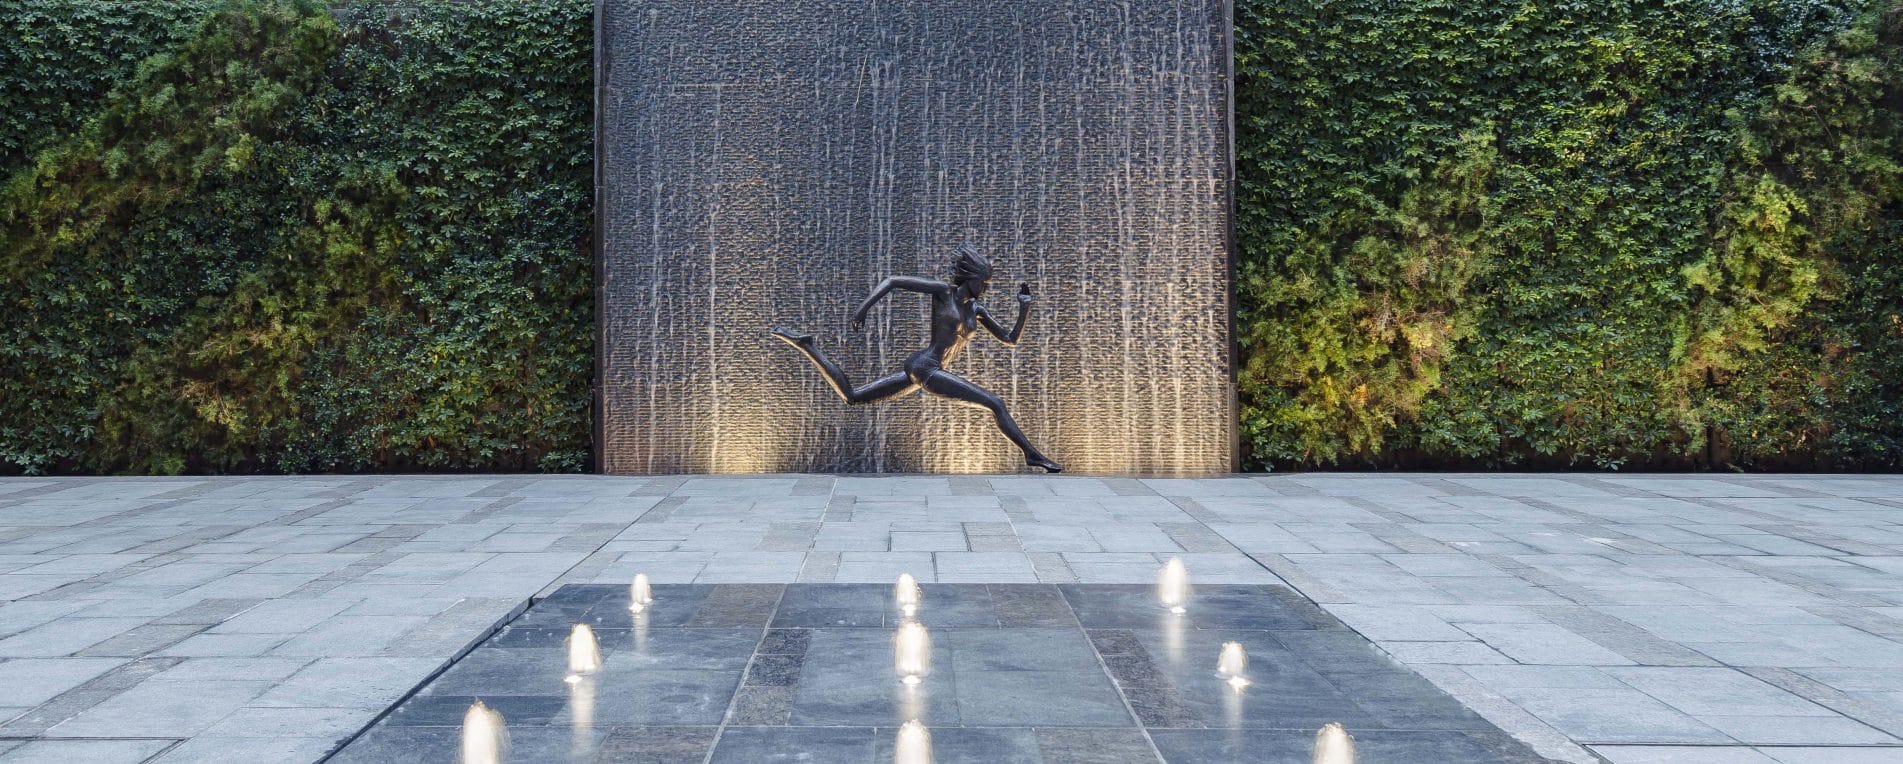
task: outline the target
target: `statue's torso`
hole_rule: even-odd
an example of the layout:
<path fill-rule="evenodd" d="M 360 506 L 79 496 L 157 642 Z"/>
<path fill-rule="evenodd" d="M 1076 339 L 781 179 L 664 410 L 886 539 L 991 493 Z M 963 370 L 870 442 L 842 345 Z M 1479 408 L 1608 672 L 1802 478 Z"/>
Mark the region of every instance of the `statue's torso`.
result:
<path fill-rule="evenodd" d="M 959 354 L 977 330 L 977 303 L 973 302 L 960 303 L 954 296 L 934 296 L 932 301 L 931 330 L 931 345 L 915 355 L 914 360 L 928 360 L 937 365 L 948 364 Z"/>

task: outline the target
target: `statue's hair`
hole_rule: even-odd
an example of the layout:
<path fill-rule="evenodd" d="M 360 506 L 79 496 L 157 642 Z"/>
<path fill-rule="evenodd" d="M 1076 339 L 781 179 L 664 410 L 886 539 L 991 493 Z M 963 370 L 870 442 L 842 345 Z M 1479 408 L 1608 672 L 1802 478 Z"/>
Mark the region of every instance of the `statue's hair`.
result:
<path fill-rule="evenodd" d="M 992 275 L 992 266 L 986 257 L 978 251 L 974 243 L 968 240 L 958 246 L 955 252 L 956 257 L 952 272 L 952 280 L 955 285 L 974 280 L 989 280 Z"/>

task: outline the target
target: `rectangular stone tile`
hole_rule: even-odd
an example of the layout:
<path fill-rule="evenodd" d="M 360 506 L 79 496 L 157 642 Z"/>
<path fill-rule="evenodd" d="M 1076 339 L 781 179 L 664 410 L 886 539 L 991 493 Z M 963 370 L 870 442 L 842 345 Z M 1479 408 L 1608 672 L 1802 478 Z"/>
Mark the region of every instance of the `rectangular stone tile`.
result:
<path fill-rule="evenodd" d="M 787 729 L 736 727 L 724 730 L 708 761 L 718 764 L 753 764 L 776 759 L 781 752 L 792 750 L 804 751 L 815 761 L 842 762 L 872 762 L 876 748 L 874 728 L 860 727 L 799 728 Z"/>
<path fill-rule="evenodd" d="M 1636 690 L 1563 688 L 1500 688 L 1500 693 L 1533 715 L 1580 742 L 1589 744 L 1612 743 L 1730 744 L 1738 742 L 1731 737 Z"/>
<path fill-rule="evenodd" d="M 186 741 L 157 759 L 161 764 L 181 764 L 186 761 L 201 764 L 248 764 L 265 761 L 293 761 L 316 760 L 328 753 L 337 745 L 337 740 L 327 737 L 311 737 L 289 736 L 262 738 L 201 735 Z"/>
<path fill-rule="evenodd" d="M 1107 726 L 1112 727 L 1131 726 L 1134 722 L 1117 692 L 1104 675 L 1070 671 L 963 671 L 957 673 L 954 686 L 962 724 L 981 726 Z M 1050 703 L 1047 699 L 1054 696 L 1065 699 L 1061 704 Z"/>
<path fill-rule="evenodd" d="M 941 551 L 966 551 L 968 547 L 964 533 L 960 532 L 902 532 L 894 531 L 890 536 L 891 550 L 895 552 L 918 551 L 936 552 Z"/>
<path fill-rule="evenodd" d="M 331 599 L 268 600 L 212 627 L 214 633 L 294 634 L 308 630 L 356 605 L 354 601 Z"/>
<path fill-rule="evenodd" d="M 928 676 L 923 684 L 911 688 L 901 685 L 892 671 L 891 632 L 882 629 L 815 629 L 794 696 L 790 723 L 797 726 L 861 725 L 894 727 L 912 718 L 919 718 L 930 727 L 959 725 L 963 704 L 956 692 L 958 677 L 943 682 Z M 943 640 L 934 640 L 931 663 L 937 671 L 950 671 L 950 649 Z"/>
<path fill-rule="evenodd" d="M 347 657 L 376 655 L 392 645 L 396 640 L 430 620 L 426 616 L 334 616 L 284 642 L 270 651 L 272 655 L 288 657 Z"/>
<path fill-rule="evenodd" d="M 672 764 L 676 762 L 699 762 L 704 760 L 715 741 L 716 729 L 705 727 L 614 727 L 595 748 L 598 761 L 627 762 L 631 764 Z"/>
<path fill-rule="evenodd" d="M 1332 614 L 1369 639 L 1376 641 L 1467 641 L 1470 635 L 1419 606 L 1399 605 L 1338 605 L 1328 609 Z"/>
<path fill-rule="evenodd" d="M 30 629 L 0 641 L 0 657 L 50 657 L 70 655 L 144 625 L 150 618 L 65 618 Z"/>
<path fill-rule="evenodd" d="M 834 576 L 835 581 L 845 583 L 892 583 L 902 573 L 910 573 L 919 581 L 935 581 L 935 569 L 931 552 L 841 552 L 839 566 Z"/>
<path fill-rule="evenodd" d="M 1465 624 L 1460 627 L 1494 649 L 1522 664 L 1569 665 L 1629 665 L 1633 662 L 1621 655 L 1556 625 L 1534 624 Z"/>
<path fill-rule="evenodd" d="M 190 657 L 158 675 L 165 681 L 211 680 L 265 680 L 272 681 L 285 679 L 311 663 L 310 659 L 293 658 Z"/>
<path fill-rule="evenodd" d="M 443 658 L 421 657 L 361 657 L 357 658 L 319 658 L 259 696 L 252 705 L 264 707 L 331 707 L 385 709 L 423 680 L 443 662 Z"/>
<path fill-rule="evenodd" d="M 1130 764 L 1160 761 L 1154 748 L 1142 732 L 1135 729 L 1093 728 L 1059 728 L 1045 727 L 1036 729 L 1038 750 L 1044 761 L 1077 764 Z"/>
<path fill-rule="evenodd" d="M 3 704 L 7 706 L 31 706 L 40 704 L 126 663 L 124 659 L 108 658 L 28 658 L 0 662 L 0 687 L 5 688 Z"/>
<path fill-rule="evenodd" d="M 376 713 L 370 709 L 305 707 L 289 708 L 277 707 L 240 708 L 205 731 L 205 735 L 216 737 L 249 738 L 323 738 L 335 741 L 351 735 L 375 719 Z"/>
<path fill-rule="evenodd" d="M 1475 641 L 1381 642 L 1381 647 L 1396 659 L 1406 664 L 1447 664 L 1464 665 L 1513 663 L 1512 659 L 1496 651 L 1484 643 Z"/>
<path fill-rule="evenodd" d="M 270 688 L 270 681 L 171 681 L 149 680 L 50 728 L 49 735 L 57 737 L 187 737 L 202 733 Z"/>
<path fill-rule="evenodd" d="M 140 740 L 31 740 L 4 752 L 4 760 L 12 764 L 66 764 L 70 762 L 87 762 L 91 764 L 139 764 L 179 742 L 169 739 L 144 739 Z"/>
<path fill-rule="evenodd" d="M 1308 730 L 1275 730 L 1260 729 L 1238 731 L 1216 730 L 1156 730 L 1151 735 L 1166 761 L 1229 761 L 1304 762 L 1310 760 L 1314 733 Z M 1484 738 L 1461 732 L 1398 732 L 1363 730 L 1355 732 L 1355 747 L 1358 760 L 1406 762 L 1463 762 L 1473 764 L 1495 764 L 1532 761 L 1527 758 L 1496 754 Z"/>
<path fill-rule="evenodd" d="M 1741 716 L 1699 715 L 1699 720 L 1744 743 L 1769 746 L 1812 745 L 1844 746 L 1865 745 L 1903 745 L 1899 739 L 1853 720 L 1837 716 L 1795 718 L 1788 716 Z"/>
<path fill-rule="evenodd" d="M 1896 747 L 1864 747 L 1835 746 L 1831 747 L 1774 747 L 1760 748 L 1758 752 L 1769 754 L 1781 764 L 1894 764 L 1903 750 Z"/>
<path fill-rule="evenodd" d="M 1832 711 L 1731 668 L 1663 667 L 1612 667 L 1604 669 L 1605 673 L 1677 709 L 1696 716 L 1761 716 L 1804 717 L 1835 716 Z"/>
<path fill-rule="evenodd" d="M 736 693 L 732 707 L 725 723 L 737 726 L 783 726 L 789 723 L 792 714 L 794 688 L 790 686 L 743 686 Z"/>
<path fill-rule="evenodd" d="M 1779 764 L 1775 759 L 1748 746 L 1653 746 L 1631 745 L 1597 745 L 1591 749 L 1613 764 Z"/>

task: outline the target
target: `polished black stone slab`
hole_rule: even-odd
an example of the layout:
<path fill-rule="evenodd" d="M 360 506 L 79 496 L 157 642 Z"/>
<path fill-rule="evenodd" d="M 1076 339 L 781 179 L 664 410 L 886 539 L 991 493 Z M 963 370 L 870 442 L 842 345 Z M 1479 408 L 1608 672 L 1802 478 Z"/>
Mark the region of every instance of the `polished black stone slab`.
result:
<path fill-rule="evenodd" d="M 694 762 L 892 762 L 897 725 L 914 718 L 929 726 L 935 763 L 1308 762 L 1316 729 L 1339 721 L 1356 737 L 1360 762 L 1538 762 L 1545 761 L 1294 593 L 1281 586 L 1227 585 L 1198 587 L 1185 614 L 1167 613 L 1145 585 L 926 585 L 917 620 L 931 630 L 932 674 L 918 687 L 901 686 L 892 672 L 892 633 L 903 620 L 884 584 L 656 585 L 654 604 L 640 615 L 629 612 L 625 586 L 563 586 L 421 688 L 331 759 L 335 762 L 455 761 L 462 715 L 477 698 L 504 715 L 510 735 L 511 761 Z M 601 644 L 602 669 L 579 684 L 565 683 L 566 639 L 575 623 L 588 623 Z M 1213 672 L 1220 646 L 1232 640 L 1246 646 L 1251 684 L 1238 692 Z"/>

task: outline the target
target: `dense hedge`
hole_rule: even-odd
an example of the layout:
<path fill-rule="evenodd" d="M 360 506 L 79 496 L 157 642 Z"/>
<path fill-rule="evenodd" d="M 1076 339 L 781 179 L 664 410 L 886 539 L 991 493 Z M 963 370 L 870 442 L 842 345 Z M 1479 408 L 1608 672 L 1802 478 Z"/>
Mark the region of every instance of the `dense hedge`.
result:
<path fill-rule="evenodd" d="M 169 2 L 81 3 L 89 14 L 10 40 L 12 59 L 47 63 L 5 69 L 5 92 L 41 93 L 90 65 L 65 53 L 76 49 L 114 65 L 156 51 L 98 101 L 98 78 L 79 77 L 68 94 L 33 96 L 64 111 L 7 123 L 9 147 L 61 126 L 30 162 L 15 164 L 0 200 L 0 305 L 6 306 L 8 335 L 0 343 L 0 462 L 35 471 L 339 471 L 375 469 L 578 469 L 586 465 L 592 346 L 589 244 L 592 5 L 584 0 L 468 4 L 437 0 L 358 4 L 336 14 L 315 3 L 246 0 L 213 5 Z M 0 5 L 0 29 L 44 13 L 37 2 Z M 189 29 L 168 51 L 165 33 L 100 35 L 102 29 L 172 30 Z M 66 116 L 90 97 L 92 114 L 77 122 Z"/>
<path fill-rule="evenodd" d="M 1733 466 L 1749 468 L 1893 468 L 1903 465 L 1903 95 L 1903 6 L 1790 0 L 1593 0 L 1589 2 L 1245 0 L 1237 6 L 1240 285 L 1245 440 L 1258 464 L 1272 466 Z"/>

